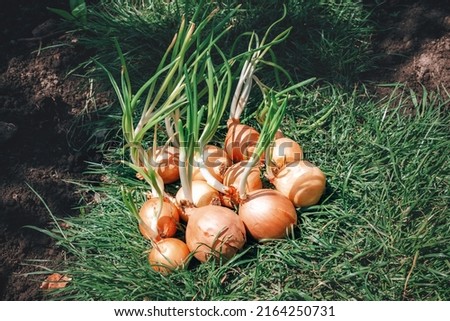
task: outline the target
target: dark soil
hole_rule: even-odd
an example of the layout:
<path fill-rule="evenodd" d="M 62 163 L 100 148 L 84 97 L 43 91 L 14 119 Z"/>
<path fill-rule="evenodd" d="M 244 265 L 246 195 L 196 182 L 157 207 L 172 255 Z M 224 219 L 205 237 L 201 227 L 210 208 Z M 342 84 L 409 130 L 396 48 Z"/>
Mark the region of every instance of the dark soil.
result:
<path fill-rule="evenodd" d="M 50 6 L 62 6 L 61 1 L 16 1 L 11 4 L 10 9 L 1 11 L 0 16 L 1 29 L 0 40 L 0 241 L 0 300 L 37 300 L 42 298 L 39 286 L 44 276 L 25 276 L 25 273 L 40 270 L 32 265 L 54 267 L 63 256 L 49 237 L 24 226 L 31 225 L 43 228 L 49 227 L 50 215 L 31 187 L 44 199 L 53 214 L 59 217 L 77 214 L 75 208 L 81 200 L 75 185 L 66 181 L 81 179 L 86 166 L 84 161 L 94 157 L 85 151 L 76 150 L 70 147 L 72 128 L 75 119 L 87 105 L 88 97 L 85 80 L 67 75 L 69 70 L 88 57 L 70 37 L 61 33 L 55 33 L 55 21 L 49 20 L 52 16 L 45 7 Z M 44 47 L 61 43 L 68 43 L 48 50 Z M 35 262 L 36 259 L 49 261 L 45 262 Z"/>
<path fill-rule="evenodd" d="M 379 83 L 391 83 L 400 82 L 417 91 L 422 91 L 422 86 L 429 90 L 449 88 L 450 80 L 450 3 L 445 0 L 430 0 L 426 1 L 408 0 L 387 0 L 381 6 L 373 8 L 373 18 L 380 32 L 372 39 L 374 52 L 378 59 L 378 69 L 363 76 L 363 80 L 367 80 Z M 374 1 L 365 1 L 371 3 Z"/>
<path fill-rule="evenodd" d="M 85 178 L 86 160 L 98 160 L 99 156 L 92 152 L 73 148 L 73 139 L 83 140 L 72 131 L 74 122 L 82 111 L 89 107 L 90 95 L 86 79 L 68 76 L 68 71 L 88 57 L 87 53 L 77 45 L 76 40 L 63 33 L 55 33 L 55 25 L 50 18 L 55 18 L 45 7 L 63 7 L 67 1 L 34 1 L 16 0 L 10 4 L 10 9 L 1 11 L 0 16 L 1 31 L 0 36 L 0 259 L 0 300 L 39 300 L 43 298 L 39 286 L 46 276 L 26 274 L 43 269 L 33 266 L 37 259 L 40 266 L 55 267 L 65 256 L 48 236 L 23 226 L 30 225 L 45 228 L 50 226 L 51 218 L 47 210 L 30 188 L 30 185 L 45 200 L 53 214 L 58 217 L 77 214 L 76 206 L 80 204 L 81 195 L 77 194 L 77 188 L 67 181 Z M 397 1 L 391 0 L 373 8 L 373 19 L 381 30 L 373 39 L 373 51 L 378 57 L 378 69 L 362 76 L 362 80 L 378 83 L 402 82 L 415 89 L 420 89 L 422 85 L 429 90 L 450 87 L 450 6 L 447 1 Z M 48 46 L 62 43 L 66 45 L 48 48 Z M 366 1 L 369 6 L 375 1 Z"/>

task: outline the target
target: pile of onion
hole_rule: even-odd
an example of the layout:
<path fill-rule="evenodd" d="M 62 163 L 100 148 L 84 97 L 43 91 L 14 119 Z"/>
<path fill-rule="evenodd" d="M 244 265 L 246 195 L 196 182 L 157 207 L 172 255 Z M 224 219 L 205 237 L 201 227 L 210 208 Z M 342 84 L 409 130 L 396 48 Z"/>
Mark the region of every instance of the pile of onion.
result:
<path fill-rule="evenodd" d="M 260 170 L 261 164 L 260 149 L 253 155 L 260 134 L 250 127 L 234 121 L 229 122 L 229 129 L 225 143 L 225 149 L 230 149 L 230 154 L 218 147 L 209 144 L 203 151 L 203 163 L 211 175 L 206 180 L 198 168 L 193 168 L 193 178 L 188 185 L 192 191 L 188 202 L 183 187 L 179 189 L 174 200 L 164 199 L 162 210 L 156 223 L 158 236 L 154 246 L 149 255 L 149 261 L 153 269 L 166 274 L 181 266 L 185 265 L 190 253 L 201 262 L 212 260 L 228 260 L 244 247 L 248 235 L 257 241 L 286 238 L 291 233 L 298 220 L 296 208 L 317 204 L 324 193 L 326 181 L 325 176 L 318 167 L 303 159 L 303 148 L 290 138 L 285 137 L 279 132 L 268 153 L 271 159 L 265 159 L 269 180 L 276 189 L 264 188 Z M 155 241 L 150 226 L 155 226 L 155 213 L 159 205 L 159 198 L 152 198 L 145 202 L 139 213 L 140 221 L 139 228 L 144 236 Z M 186 243 L 172 237 L 176 234 L 180 216 L 186 222 L 185 235 Z M 212 177 L 235 194 L 225 194 L 224 189 L 218 189 L 209 184 Z M 261 137 L 268 134 L 261 132 Z"/>
<path fill-rule="evenodd" d="M 255 69 L 254 60 L 250 59 L 246 64 L 245 79 L 241 78 L 230 109 L 230 117 L 227 122 L 227 132 L 223 148 L 208 144 L 212 137 L 222 116 L 217 106 L 213 104 L 207 106 L 209 126 L 203 126 L 197 104 L 192 103 L 186 111 L 187 119 L 184 124 L 179 118 L 176 130 L 179 141 L 179 149 L 172 146 L 153 148 L 152 167 L 166 185 L 180 180 L 181 185 L 174 198 L 165 197 L 159 218 L 157 214 L 160 203 L 158 198 L 153 198 L 144 203 L 139 213 L 139 228 L 142 234 L 154 243 L 148 259 L 153 269 L 164 274 L 186 265 L 191 255 L 201 262 L 224 260 L 229 260 L 244 247 L 248 236 L 258 241 L 284 238 L 291 234 L 298 220 L 296 207 L 309 206 L 318 203 L 325 190 L 325 176 L 319 168 L 304 160 L 303 150 L 299 143 L 283 135 L 279 128 L 287 105 L 287 99 L 273 92 L 267 95 L 268 110 L 260 133 L 249 125 L 241 124 L 239 119 L 248 97 Z M 276 188 L 263 188 L 261 172 L 264 163 L 270 183 Z M 184 242 L 174 237 L 178 231 L 185 224 Z M 185 222 L 180 225 L 179 218 Z"/>
<path fill-rule="evenodd" d="M 229 260 L 244 247 L 248 236 L 257 241 L 286 238 L 298 221 L 296 207 L 309 206 L 318 203 L 325 189 L 325 177 L 319 168 L 304 160 L 302 146 L 282 134 L 280 128 L 291 94 L 309 81 L 304 81 L 284 89 L 271 90 L 255 75 L 258 63 L 267 61 L 264 57 L 272 46 L 287 38 L 290 27 L 269 41 L 269 33 L 280 19 L 273 23 L 262 38 L 251 32 L 247 53 L 233 58 L 233 64 L 222 50 L 214 45 L 219 38 L 214 37 L 205 42 L 198 38 L 207 21 L 199 23 L 185 23 L 184 19 L 158 68 L 158 72 L 141 87 L 136 94 L 132 94 L 127 73 L 122 75 L 122 90 L 132 97 L 130 101 L 119 96 L 124 112 L 122 118 L 122 132 L 130 152 L 130 167 L 136 171 L 136 176 L 150 185 L 153 197 L 145 201 L 137 213 L 133 195 L 127 191 L 122 192 L 124 203 L 138 218 L 140 232 L 153 246 L 148 255 L 148 261 L 152 269 L 163 274 L 185 267 L 192 256 L 201 262 Z M 249 99 L 255 82 L 264 98 L 256 120 L 263 123 L 259 131 L 239 121 Z M 227 106 L 230 110 L 223 149 L 210 144 L 222 120 Z M 134 107 L 148 89 L 148 95 L 137 123 L 133 116 L 137 113 Z M 144 152 L 143 141 L 149 137 L 148 130 L 154 128 L 153 147 Z M 167 142 L 158 148 L 160 125 L 165 122 Z M 177 182 L 181 185 L 174 197 L 166 193 L 165 185 Z M 267 176 L 275 188 L 263 188 L 262 172 L 264 162 Z M 241 67 L 240 76 L 234 74 L 232 64 Z M 126 71 L 123 54 L 119 51 L 121 55 L 122 70 Z M 119 95 L 120 88 L 116 82 L 114 88 Z M 212 48 L 220 54 L 211 54 Z M 241 56 L 245 61 L 236 61 Z"/>

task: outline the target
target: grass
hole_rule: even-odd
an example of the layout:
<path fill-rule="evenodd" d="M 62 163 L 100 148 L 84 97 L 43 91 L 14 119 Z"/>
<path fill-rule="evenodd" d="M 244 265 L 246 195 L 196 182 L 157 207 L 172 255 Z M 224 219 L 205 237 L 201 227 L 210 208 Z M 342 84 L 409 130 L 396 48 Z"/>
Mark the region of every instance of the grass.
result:
<path fill-rule="evenodd" d="M 373 29 L 369 21 L 368 13 L 360 1 L 350 0 L 318 0 L 306 1 L 302 0 L 276 1 L 249 1 L 224 0 L 220 1 L 206 1 L 203 11 L 208 12 L 217 6 L 221 13 L 217 17 L 217 21 L 238 4 L 242 4 L 233 22 L 233 29 L 228 38 L 224 38 L 220 48 L 231 48 L 236 36 L 244 32 L 255 31 L 262 35 L 269 25 L 283 14 L 283 3 L 287 8 L 287 16 L 283 24 L 273 31 L 275 35 L 285 28 L 293 26 L 289 39 L 274 50 L 280 65 L 287 69 L 298 80 L 316 77 L 332 82 L 348 85 L 356 80 L 359 74 L 371 68 L 370 39 Z M 180 17 L 185 13 L 189 18 L 198 1 L 172 1 L 170 5 L 161 0 L 133 1 L 115 1 L 103 0 L 94 5 L 88 6 L 87 22 L 79 26 L 79 42 L 88 48 L 95 49 L 96 57 L 111 70 L 118 69 L 118 58 L 114 49 L 113 38 L 117 38 L 129 62 L 129 68 L 137 82 L 144 82 L 149 72 L 155 69 L 158 62 L 178 25 Z M 89 62 L 83 66 L 89 69 L 96 77 L 100 76 Z M 246 49 L 246 40 L 241 43 Z"/>
<path fill-rule="evenodd" d="M 373 30 L 368 13 L 359 0 L 314 0 L 310 1 L 298 0 L 283 1 L 287 11 L 287 17 L 273 31 L 274 36 L 289 27 L 293 27 L 287 40 L 275 46 L 273 52 L 278 64 L 285 69 L 296 82 L 315 77 L 323 82 L 351 88 L 360 74 L 373 68 L 373 58 L 370 53 L 370 40 Z M 120 63 L 114 44 L 114 38 L 118 40 L 127 60 L 127 65 L 134 85 L 137 89 L 152 75 L 172 38 L 174 30 L 178 28 L 179 18 L 184 14 L 190 17 L 197 1 L 173 0 L 169 6 L 165 0 L 152 0 L 138 1 L 122 0 L 118 1 L 103 0 L 88 5 L 87 21 L 74 26 L 72 21 L 65 27 L 73 30 L 79 43 L 94 54 L 92 58 L 74 69 L 72 73 L 89 79 L 95 85 L 94 94 L 110 90 L 110 83 L 105 73 L 97 68 L 94 59 L 100 62 L 115 75 L 119 74 Z M 262 36 L 270 24 L 283 15 L 283 3 L 275 1 L 249 1 L 223 0 L 221 1 L 206 1 L 204 8 L 205 13 L 218 6 L 221 10 L 217 17 L 217 22 L 239 3 L 242 5 L 233 22 L 233 28 L 229 34 L 221 40 L 220 45 L 225 54 L 229 54 L 226 49 L 231 48 L 237 36 L 244 32 L 255 31 Z M 85 148 L 96 144 L 109 145 L 108 140 L 116 140 L 117 119 L 121 112 L 120 108 L 111 108 L 108 103 L 106 108 L 100 108 L 92 111 L 88 118 L 96 118 L 95 122 L 81 120 L 82 132 L 92 132 L 91 138 L 82 144 Z M 269 85 L 275 84 L 273 72 L 269 68 L 257 74 Z M 250 96 L 249 111 L 253 111 L 260 102 L 260 97 L 255 100 Z M 242 49 L 237 44 L 235 51 L 246 50 L 247 38 L 241 42 Z M 73 137 L 79 135 L 75 128 Z"/>
<path fill-rule="evenodd" d="M 447 91 L 414 93 L 398 86 L 389 97 L 373 99 L 361 86 L 351 87 L 360 73 L 372 67 L 368 51 L 371 28 L 366 14 L 359 1 L 293 1 L 286 1 L 289 13 L 284 26 L 294 25 L 287 43 L 275 49 L 278 61 L 297 80 L 319 76 L 321 80 L 290 101 L 282 127 L 286 135 L 301 143 L 308 159 L 320 167 L 327 176 L 327 190 L 319 205 L 298 210 L 299 222 L 289 239 L 260 243 L 249 242 L 241 253 L 228 262 L 200 264 L 193 259 L 188 268 L 164 277 L 151 269 L 146 258 L 150 245 L 139 233 L 136 219 L 127 209 L 122 200 L 122 189 L 132 191 L 137 201 L 142 201 L 147 187 L 134 178 L 134 174 L 116 162 L 121 156 L 116 136 L 121 122 L 114 108 L 109 109 L 109 115 L 96 122 L 96 130 L 109 130 L 116 142 L 107 144 L 104 164 L 91 164 L 90 171 L 102 177 L 101 184 L 79 186 L 93 195 L 80 210 L 80 216 L 64 220 L 66 230 L 55 225 L 55 230 L 42 232 L 51 235 L 68 254 L 68 259 L 58 272 L 69 274 L 73 279 L 68 287 L 48 294 L 50 299 L 82 300 L 449 300 L 450 240 L 449 205 L 449 113 L 450 96 Z M 172 35 L 167 33 L 183 10 L 189 12 L 187 7 L 172 7 L 170 13 L 154 9 L 163 5 L 163 1 L 99 1 L 99 7 L 89 7 L 88 18 L 81 41 L 88 47 L 98 47 L 96 58 L 113 71 L 118 65 L 111 38 L 117 37 L 130 63 L 133 80 L 143 81 L 158 61 Z M 278 2 L 262 1 L 245 1 L 235 31 L 264 29 L 282 10 Z M 220 1 L 222 7 L 232 6 L 236 1 Z M 109 84 L 94 71 L 90 76 Z M 176 184 L 167 191 L 176 191 Z M 92 68 L 89 61 L 83 67 Z"/>
<path fill-rule="evenodd" d="M 327 176 L 327 192 L 319 205 L 299 210 L 299 223 L 290 239 L 257 244 L 250 242 L 238 256 L 223 264 L 199 264 L 193 260 L 188 268 L 165 277 L 153 271 L 147 263 L 146 254 L 151 245 L 139 235 L 136 220 L 121 201 L 120 187 L 137 190 L 143 189 L 127 170 L 116 165 L 94 166 L 96 172 L 104 175 L 105 183 L 93 190 L 98 196 L 98 202 L 85 207 L 86 213 L 67 221 L 71 228 L 53 234 L 71 258 L 65 269 L 73 278 L 71 285 L 58 293 L 60 299 L 85 300 L 402 300 L 450 300 L 448 287 L 450 258 L 449 245 L 450 238 L 448 216 L 449 193 L 448 150 L 449 115 L 443 111 L 450 100 L 450 96 L 428 95 L 425 101 L 414 103 L 414 95 L 399 89 L 383 101 L 373 101 L 355 91 L 349 94 L 330 86 L 307 90 L 290 108 L 298 117 L 285 118 L 283 128 L 303 145 L 307 158 L 320 166 Z M 334 107 L 324 123 L 298 138 L 295 134 L 315 121 L 323 106 Z"/>

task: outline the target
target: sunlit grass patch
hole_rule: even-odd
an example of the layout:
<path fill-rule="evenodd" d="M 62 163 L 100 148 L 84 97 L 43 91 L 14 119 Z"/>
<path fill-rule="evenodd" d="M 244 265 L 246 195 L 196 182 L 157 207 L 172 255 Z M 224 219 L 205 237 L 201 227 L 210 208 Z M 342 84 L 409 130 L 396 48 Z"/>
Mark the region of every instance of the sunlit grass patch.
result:
<path fill-rule="evenodd" d="M 146 258 L 150 245 L 139 233 L 136 219 L 122 203 L 121 188 L 132 188 L 144 191 L 145 187 L 133 177 L 131 172 L 112 163 L 92 167 L 106 179 L 101 186 L 90 190 L 97 195 L 97 202 L 86 207 L 84 214 L 68 220 L 69 228 L 53 235 L 70 256 L 63 271 L 72 277 L 71 285 L 59 291 L 59 298 L 79 300 L 380 300 L 448 300 L 449 234 L 448 210 L 449 198 L 448 143 L 449 117 L 443 110 L 449 102 L 449 96 L 429 93 L 426 101 L 415 103 L 412 95 L 399 89 L 386 99 L 375 101 L 356 92 L 346 93 L 331 86 L 306 91 L 292 105 L 283 125 L 287 135 L 295 137 L 303 146 L 308 159 L 321 167 L 327 177 L 327 190 L 319 205 L 298 210 L 299 222 L 289 239 L 260 243 L 249 242 L 240 253 L 228 262 L 199 264 L 194 258 L 187 269 L 164 276 L 152 270 Z M 324 107 L 333 110 L 322 123 L 310 130 L 306 130 Z M 406 106 L 411 110 L 408 114 L 403 113 Z"/>

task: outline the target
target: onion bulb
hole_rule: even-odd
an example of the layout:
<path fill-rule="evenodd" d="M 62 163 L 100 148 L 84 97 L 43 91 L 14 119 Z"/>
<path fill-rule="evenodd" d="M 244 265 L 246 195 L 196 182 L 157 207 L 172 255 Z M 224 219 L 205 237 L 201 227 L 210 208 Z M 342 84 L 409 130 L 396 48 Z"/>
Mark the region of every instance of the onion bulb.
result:
<path fill-rule="evenodd" d="M 278 169 L 279 169 L 286 165 L 295 161 L 299 161 L 303 159 L 303 151 L 301 147 L 298 143 L 291 139 L 286 137 L 275 139 L 274 145 L 270 147 L 271 151 L 271 163 Z"/>
<path fill-rule="evenodd" d="M 225 172 L 232 163 L 226 152 L 222 149 L 213 145 L 206 145 L 203 151 L 203 158 L 204 164 L 215 179 L 222 183 Z M 206 180 L 201 173 L 199 167 L 194 167 L 193 169 L 192 180 Z"/>
<path fill-rule="evenodd" d="M 295 207 L 304 207 L 314 205 L 318 203 L 325 190 L 326 182 L 326 178 L 323 172 L 318 167 L 307 161 L 300 161 L 291 163 L 282 168 L 272 181 L 277 190 L 290 199 Z"/>
<path fill-rule="evenodd" d="M 259 189 L 248 194 L 246 199 L 243 200 L 239 208 L 239 215 L 243 221 L 249 233 L 255 240 L 260 241 L 266 239 L 277 239 L 284 238 L 288 232 L 297 222 L 297 216 L 295 208 L 289 199 L 276 190 L 268 189 Z"/>
<path fill-rule="evenodd" d="M 176 233 L 179 220 L 179 210 L 173 203 L 165 199 L 164 198 L 162 208 L 157 223 L 156 222 L 158 236 L 163 238 L 172 236 Z M 142 235 L 147 239 L 154 239 L 151 227 L 155 225 L 156 215 L 158 214 L 159 204 L 159 199 L 156 197 L 148 200 L 141 206 L 139 213 L 139 229 Z"/>
<path fill-rule="evenodd" d="M 175 182 L 179 180 L 179 151 L 177 147 L 171 146 L 165 147 L 158 147 L 155 149 L 155 153 L 152 158 L 151 164 L 153 167 L 161 177 L 165 185 L 166 184 L 170 184 Z"/>
<path fill-rule="evenodd" d="M 186 242 L 189 249 L 199 261 L 204 262 L 211 258 L 218 259 L 221 257 L 227 260 L 234 256 L 244 245 L 246 241 L 246 232 L 244 224 L 241 219 L 236 213 L 229 209 L 221 206 L 211 205 L 194 209 L 188 222 L 186 228 Z"/>
<path fill-rule="evenodd" d="M 242 161 L 235 164 L 228 168 L 224 176 L 223 184 L 226 186 L 233 186 L 237 190 L 239 189 L 241 180 L 246 169 L 248 165 L 248 161 Z M 250 192 L 262 188 L 262 182 L 259 168 L 255 166 L 251 170 L 247 178 L 246 185 L 246 192 Z M 224 195 L 222 198 L 222 205 L 233 208 L 233 202 L 236 203 L 238 202 L 237 195 L 229 195 L 231 196 Z"/>
<path fill-rule="evenodd" d="M 153 269 L 163 274 L 167 274 L 178 268 L 182 268 L 187 262 L 190 253 L 189 249 L 186 244 L 182 241 L 178 239 L 174 238 L 167 238 L 161 240 L 157 242 L 149 253 L 148 258 L 150 264 Z"/>
<path fill-rule="evenodd" d="M 233 186 L 238 189 L 242 178 L 247 166 L 248 166 L 248 161 L 241 161 L 229 167 L 225 174 L 224 179 L 224 185 L 229 186 Z M 247 178 L 246 187 L 247 193 L 262 188 L 262 181 L 260 175 L 260 171 L 258 167 L 253 167 L 250 172 L 249 176 Z"/>
<path fill-rule="evenodd" d="M 230 119 L 228 123 L 228 129 L 225 140 L 225 148 L 226 152 L 233 162 L 238 162 L 244 160 L 248 160 L 254 152 L 259 137 L 259 133 L 253 128 L 247 125 L 241 124 L 236 120 Z"/>
<path fill-rule="evenodd" d="M 277 139 L 285 137 L 283 133 L 280 129 L 278 129 L 275 134 L 275 137 L 273 138 Z"/>
<path fill-rule="evenodd" d="M 193 204 L 187 204 L 196 207 L 201 207 L 206 206 L 211 204 L 216 205 L 220 205 L 220 195 L 218 191 L 209 185 L 204 181 L 198 180 L 194 180 L 191 185 L 192 189 L 192 198 Z M 178 191 L 175 198 L 178 204 L 183 208 L 187 201 L 183 188 L 182 186 Z M 186 223 L 189 219 L 190 211 L 187 206 L 184 211 L 181 211 L 181 217 Z"/>

